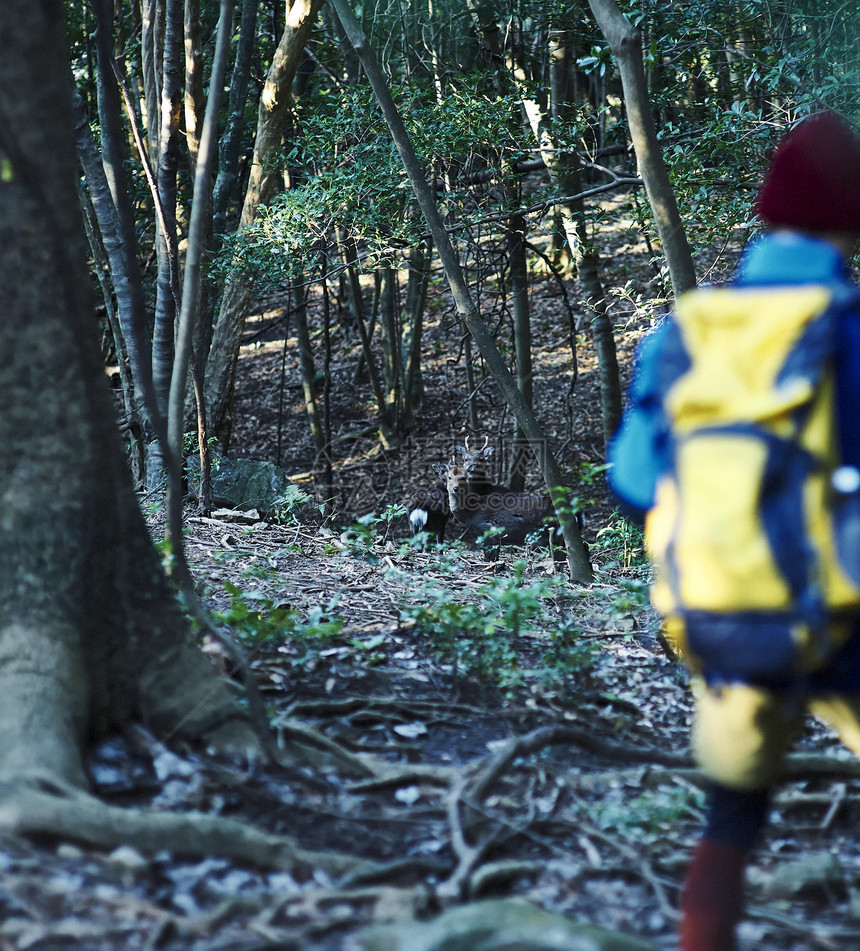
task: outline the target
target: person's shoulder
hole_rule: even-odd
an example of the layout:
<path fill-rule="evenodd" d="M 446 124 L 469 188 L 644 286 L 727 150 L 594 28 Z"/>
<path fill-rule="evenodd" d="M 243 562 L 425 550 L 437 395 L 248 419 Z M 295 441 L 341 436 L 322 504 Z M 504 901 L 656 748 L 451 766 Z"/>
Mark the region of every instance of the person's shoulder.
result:
<path fill-rule="evenodd" d="M 751 241 L 742 255 L 735 281 L 736 286 L 785 286 L 811 284 L 850 285 L 844 261 L 839 251 L 827 241 L 801 232 L 786 230 L 779 230 L 761 235 Z"/>

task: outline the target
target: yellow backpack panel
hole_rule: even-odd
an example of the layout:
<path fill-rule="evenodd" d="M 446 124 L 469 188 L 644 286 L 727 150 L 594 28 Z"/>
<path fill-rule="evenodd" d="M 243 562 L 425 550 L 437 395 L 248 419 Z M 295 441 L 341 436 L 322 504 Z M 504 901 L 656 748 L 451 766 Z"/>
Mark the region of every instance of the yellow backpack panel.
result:
<path fill-rule="evenodd" d="M 821 663 L 826 652 L 820 649 L 821 628 L 831 614 L 860 609 L 860 587 L 845 574 L 836 557 L 832 511 L 831 475 L 836 465 L 831 325 L 827 320 L 830 290 L 818 285 L 775 289 L 716 288 L 692 291 L 680 298 L 675 317 L 690 364 L 665 393 L 664 406 L 672 432 L 672 465 L 658 482 L 656 501 L 646 520 L 646 541 L 656 569 L 652 597 L 656 609 L 670 621 L 666 628 L 681 632 L 681 649 L 704 653 L 750 655 L 753 666 L 759 661 L 748 641 L 758 628 L 782 639 L 778 650 L 765 638 L 761 651 L 794 655 L 799 666 Z"/>

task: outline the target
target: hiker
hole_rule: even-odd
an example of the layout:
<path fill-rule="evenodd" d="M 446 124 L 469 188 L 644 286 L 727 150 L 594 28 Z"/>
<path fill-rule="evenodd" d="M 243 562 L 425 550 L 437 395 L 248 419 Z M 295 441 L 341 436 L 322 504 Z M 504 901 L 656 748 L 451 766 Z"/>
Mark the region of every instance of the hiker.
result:
<path fill-rule="evenodd" d="M 847 747 L 860 757 L 860 365 L 860 296 L 846 269 L 860 237 L 860 138 L 836 113 L 822 112 L 799 122 L 779 143 L 758 193 L 757 214 L 767 229 L 745 249 L 735 280 L 724 288 L 700 288 L 680 296 L 674 313 L 640 343 L 624 418 L 609 451 L 609 481 L 626 514 L 642 518 L 655 573 L 652 599 L 691 674 L 695 710 L 692 745 L 708 785 L 705 829 L 688 870 L 681 900 L 681 951 L 730 951 L 736 947 L 736 927 L 742 915 L 744 867 L 766 823 L 773 787 L 780 777 L 782 761 L 803 716 L 810 712 L 833 727 Z"/>

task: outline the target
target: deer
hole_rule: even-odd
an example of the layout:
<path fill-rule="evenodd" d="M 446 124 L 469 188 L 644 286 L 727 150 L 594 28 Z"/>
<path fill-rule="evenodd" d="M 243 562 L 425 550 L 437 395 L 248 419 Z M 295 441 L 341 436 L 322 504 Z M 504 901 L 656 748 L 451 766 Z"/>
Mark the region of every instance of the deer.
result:
<path fill-rule="evenodd" d="M 407 507 L 407 513 L 413 536 L 423 531 L 428 534 L 430 541 L 441 544 L 444 540 L 445 530 L 450 517 L 450 510 L 447 486 L 440 475 L 440 481 L 435 485 L 429 488 L 421 489 L 415 494 Z"/>
<path fill-rule="evenodd" d="M 438 483 L 434 486 L 418 490 L 407 506 L 407 515 L 413 535 L 423 531 L 427 533 L 432 542 L 440 543 L 444 541 L 446 527 L 451 515 L 446 481 L 447 467 L 442 464 L 432 466 L 439 479 Z M 469 449 L 469 436 L 465 440 L 465 446 L 455 447 L 464 455 L 464 465 L 470 474 L 470 479 L 474 480 L 475 491 L 483 494 L 493 488 L 502 489 L 492 485 L 487 477 L 484 459 L 492 455 L 494 451 L 493 447 L 488 446 L 489 438 L 485 437 L 484 445 L 479 449 Z"/>
<path fill-rule="evenodd" d="M 540 532 L 544 543 L 551 537 L 554 545 L 560 546 L 555 550 L 558 555 L 563 551 L 563 536 L 556 520 L 553 505 L 548 495 L 537 496 L 514 492 L 506 487 L 494 484 L 490 480 L 486 470 L 486 462 L 494 453 L 494 448 L 489 445 L 489 440 L 486 436 L 481 447 L 470 447 L 468 435 L 464 441 L 465 445 L 457 445 L 456 450 L 462 457 L 461 467 L 464 471 L 468 492 L 479 497 L 490 497 L 506 499 L 508 504 L 513 503 L 516 509 L 515 499 L 528 499 L 533 500 L 523 504 L 522 521 L 527 521 L 534 513 L 541 512 L 538 520 L 542 523 L 526 530 L 526 536 Z M 586 525 L 583 511 L 577 511 L 575 517 L 581 533 Z M 501 543 L 522 544 L 514 541 L 507 542 L 503 533 Z M 548 524 L 553 526 L 551 534 L 547 529 Z M 480 520 L 474 518 L 475 525 Z"/>
<path fill-rule="evenodd" d="M 485 437 L 483 446 L 476 448 L 469 448 L 469 438 L 468 435 L 465 439 L 465 445 L 457 445 L 456 449 L 462 456 L 462 465 L 470 491 L 480 495 L 485 495 L 495 491 L 506 492 L 508 488 L 491 483 L 486 470 L 486 462 L 494 453 L 494 447 L 488 445 L 489 438 Z"/>
<path fill-rule="evenodd" d="M 486 478 L 470 481 L 470 473 L 452 457 L 448 464 L 435 467 L 437 472 L 445 480 L 451 514 L 459 522 L 483 538 L 480 543 L 487 561 L 497 561 L 501 545 L 524 545 L 531 535 L 538 535 L 546 543 L 561 537 L 557 525 L 547 524 L 546 520 L 555 518 L 552 503 L 548 497 L 517 492 L 490 484 Z M 486 532 L 493 532 L 492 537 L 486 538 Z"/>

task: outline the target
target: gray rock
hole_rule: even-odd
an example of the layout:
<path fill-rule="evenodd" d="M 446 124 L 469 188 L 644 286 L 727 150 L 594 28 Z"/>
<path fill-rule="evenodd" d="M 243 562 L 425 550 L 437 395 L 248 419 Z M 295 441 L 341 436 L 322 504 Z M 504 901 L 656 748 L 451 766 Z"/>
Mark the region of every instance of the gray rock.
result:
<path fill-rule="evenodd" d="M 296 491 L 286 471 L 272 463 L 246 459 L 231 460 L 226 457 L 213 453 L 211 457 L 211 487 L 213 504 L 224 508 L 246 510 L 256 509 L 265 514 L 277 511 L 285 515 L 298 515 L 301 503 L 295 500 Z M 200 465 L 198 456 L 189 456 L 187 462 L 189 489 L 194 498 L 198 494 Z"/>

